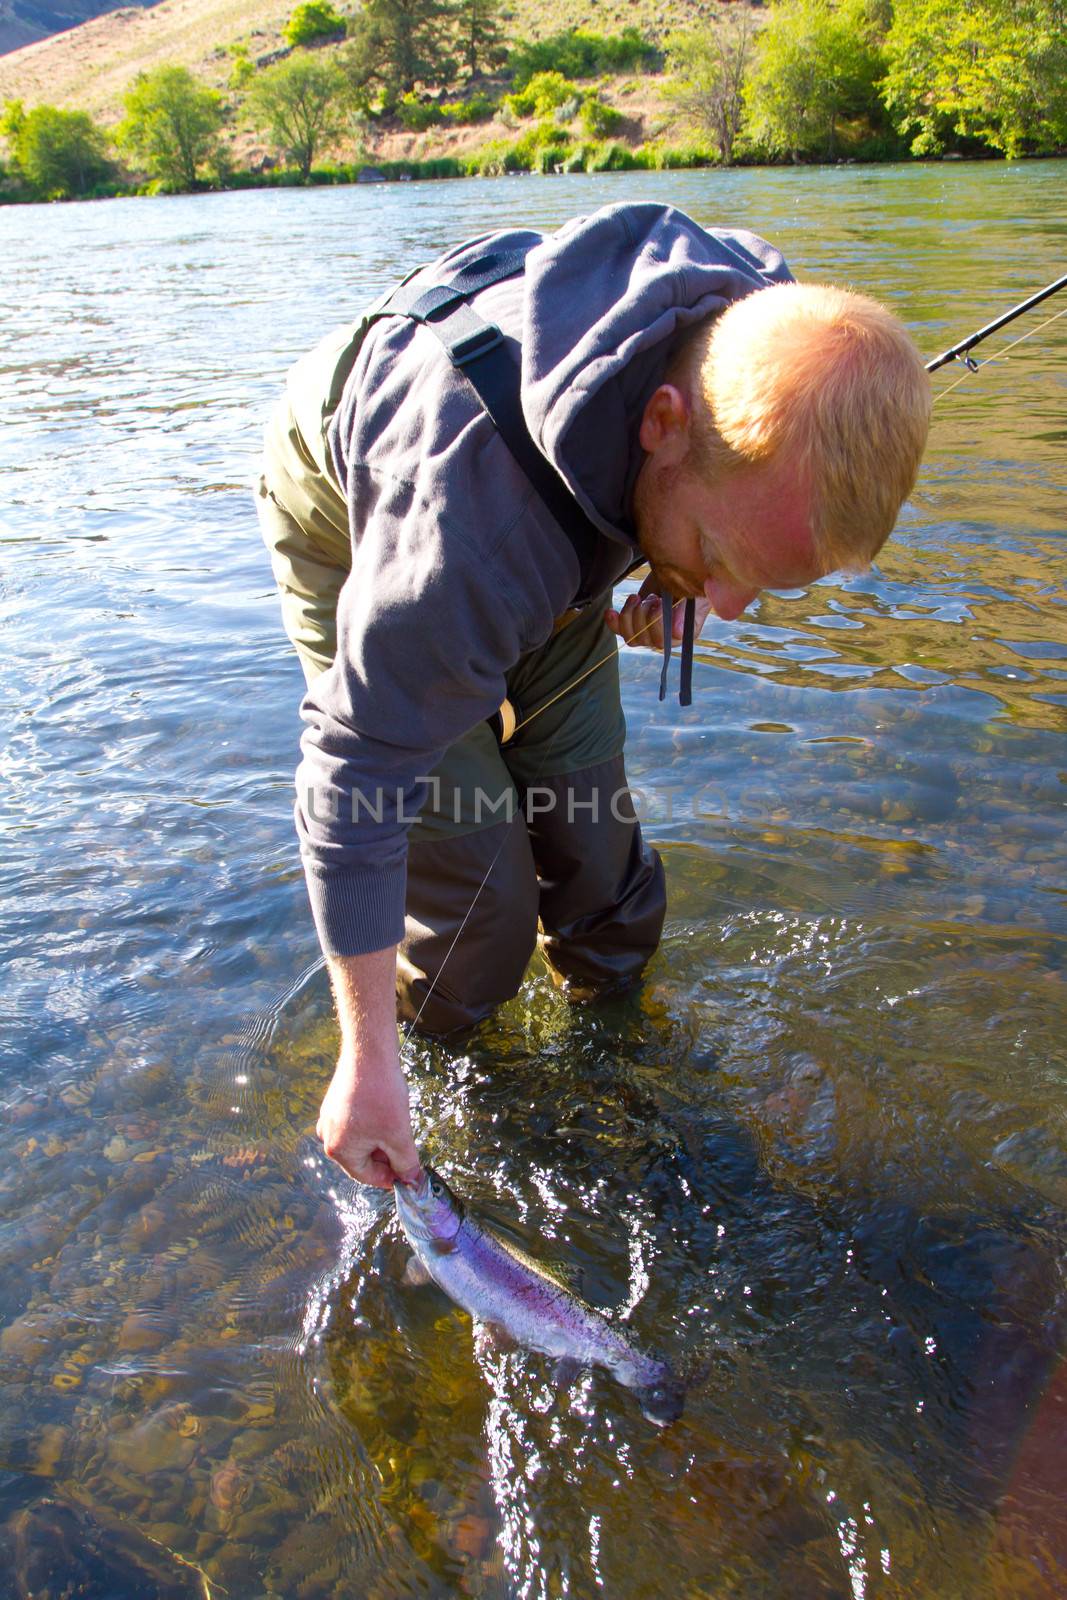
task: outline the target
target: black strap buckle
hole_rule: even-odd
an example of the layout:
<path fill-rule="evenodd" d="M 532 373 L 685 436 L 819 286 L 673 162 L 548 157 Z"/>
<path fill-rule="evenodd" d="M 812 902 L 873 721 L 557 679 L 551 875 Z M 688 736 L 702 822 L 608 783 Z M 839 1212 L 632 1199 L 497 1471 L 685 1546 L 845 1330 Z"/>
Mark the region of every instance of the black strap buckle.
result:
<path fill-rule="evenodd" d="M 453 364 L 458 367 L 462 367 L 503 343 L 503 336 L 496 324 L 486 323 L 480 327 L 448 344 L 448 354 Z"/>

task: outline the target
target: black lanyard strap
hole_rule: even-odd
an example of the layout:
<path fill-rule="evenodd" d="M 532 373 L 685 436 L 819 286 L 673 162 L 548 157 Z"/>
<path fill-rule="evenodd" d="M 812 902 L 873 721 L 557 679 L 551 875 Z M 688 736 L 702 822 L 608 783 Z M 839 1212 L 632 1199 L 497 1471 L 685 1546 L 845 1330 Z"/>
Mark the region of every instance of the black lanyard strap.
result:
<path fill-rule="evenodd" d="M 689 598 L 685 603 L 681 652 L 679 698 L 680 705 L 687 708 L 692 702 L 692 676 L 695 635 L 695 599 Z"/>
<path fill-rule="evenodd" d="M 684 604 L 680 665 L 679 702 L 684 708 L 692 703 L 692 676 L 695 633 L 695 601 L 690 597 Z M 663 701 L 666 697 L 673 638 L 673 596 L 667 591 L 661 591 L 661 612 L 664 634 L 663 656 L 659 689 L 659 701 Z"/>

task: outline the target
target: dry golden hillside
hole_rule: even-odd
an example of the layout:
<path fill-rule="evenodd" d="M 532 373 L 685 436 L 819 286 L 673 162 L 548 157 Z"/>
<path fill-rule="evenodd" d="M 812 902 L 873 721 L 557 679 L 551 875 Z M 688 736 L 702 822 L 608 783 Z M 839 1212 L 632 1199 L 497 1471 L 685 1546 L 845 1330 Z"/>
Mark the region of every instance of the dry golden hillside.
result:
<path fill-rule="evenodd" d="M 121 116 L 123 93 L 137 73 L 168 62 L 186 65 L 214 87 L 224 87 L 233 63 L 225 46 L 239 39 L 248 41 L 251 56 L 267 54 L 281 45 L 281 31 L 292 8 L 285 0 L 165 0 L 150 9 L 124 8 L 0 57 L 0 100 L 19 97 L 28 107 L 42 102 L 85 111 L 108 124 Z"/>
<path fill-rule="evenodd" d="M 28 106 L 43 103 L 84 110 L 107 124 L 121 116 L 123 92 L 137 73 L 168 62 L 187 66 L 212 87 L 225 89 L 233 63 L 226 47 L 242 41 L 253 60 L 269 55 L 282 45 L 281 31 L 297 0 L 164 0 L 149 9 L 126 8 L 94 19 L 72 29 L 0 57 L 0 101 L 18 97 Z M 672 28 L 689 25 L 716 11 L 714 0 L 530 0 L 513 0 L 504 10 L 507 30 L 512 37 L 541 37 L 562 28 L 579 25 L 608 34 L 632 24 L 652 38 L 660 38 Z"/>

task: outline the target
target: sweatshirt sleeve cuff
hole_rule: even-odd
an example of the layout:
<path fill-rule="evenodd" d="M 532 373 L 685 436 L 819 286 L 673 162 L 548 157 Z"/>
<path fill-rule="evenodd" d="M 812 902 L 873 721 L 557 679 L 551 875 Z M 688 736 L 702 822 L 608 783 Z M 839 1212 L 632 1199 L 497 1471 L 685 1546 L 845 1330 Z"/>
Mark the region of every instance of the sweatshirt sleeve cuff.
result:
<path fill-rule="evenodd" d="M 329 957 L 343 957 L 367 954 L 399 944 L 403 938 L 405 921 L 406 862 L 404 858 L 382 869 L 328 867 L 305 857 L 304 866 L 312 914 L 323 953 Z"/>

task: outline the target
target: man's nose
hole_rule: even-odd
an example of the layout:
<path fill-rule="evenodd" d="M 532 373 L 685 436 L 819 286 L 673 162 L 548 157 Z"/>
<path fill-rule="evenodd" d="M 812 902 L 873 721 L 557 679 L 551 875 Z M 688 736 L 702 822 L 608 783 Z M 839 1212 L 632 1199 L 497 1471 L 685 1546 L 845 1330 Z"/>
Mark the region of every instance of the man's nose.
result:
<path fill-rule="evenodd" d="M 760 588 L 748 588 L 726 579 L 711 577 L 704 582 L 704 593 L 714 612 L 721 620 L 730 621 L 739 617 L 747 607 L 760 593 Z"/>

